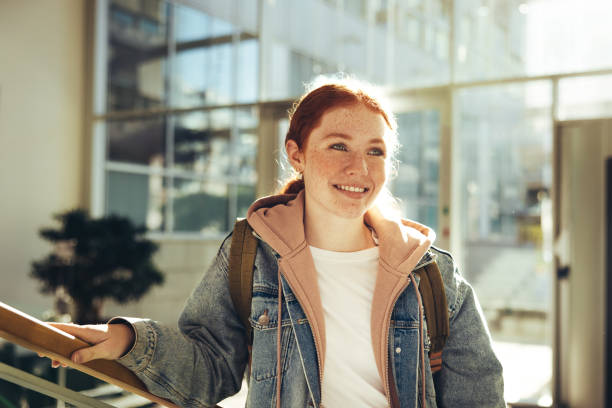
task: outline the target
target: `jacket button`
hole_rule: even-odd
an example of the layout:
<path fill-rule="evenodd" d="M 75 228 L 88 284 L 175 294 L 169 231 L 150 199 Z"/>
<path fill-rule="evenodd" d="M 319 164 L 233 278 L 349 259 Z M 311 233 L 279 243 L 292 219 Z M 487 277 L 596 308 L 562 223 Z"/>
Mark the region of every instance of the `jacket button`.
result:
<path fill-rule="evenodd" d="M 268 310 L 266 309 L 262 315 L 258 318 L 258 324 L 263 325 L 268 325 L 269 323 Z"/>
<path fill-rule="evenodd" d="M 399 347 L 398 346 L 395 350 L 395 351 L 397 354 L 401 353 L 401 348 Z"/>

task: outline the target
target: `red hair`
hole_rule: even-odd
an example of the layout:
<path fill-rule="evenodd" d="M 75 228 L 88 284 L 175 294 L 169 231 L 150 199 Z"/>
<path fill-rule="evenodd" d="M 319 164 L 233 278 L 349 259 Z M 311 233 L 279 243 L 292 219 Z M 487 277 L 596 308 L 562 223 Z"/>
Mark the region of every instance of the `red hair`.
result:
<path fill-rule="evenodd" d="M 303 95 L 294 105 L 289 114 L 290 123 L 285 140 L 285 145 L 290 140 L 294 140 L 300 150 L 303 150 L 310 134 L 319 124 L 324 113 L 333 108 L 361 103 L 368 108 L 382 116 L 394 136 L 389 151 L 394 152 L 396 145 L 396 122 L 391 110 L 386 107 L 381 96 L 377 95 L 376 89 L 364 83 L 351 79 L 342 79 L 344 80 L 327 81 Z M 289 180 L 280 190 L 280 194 L 295 194 L 304 188 L 304 181 L 299 174 Z"/>

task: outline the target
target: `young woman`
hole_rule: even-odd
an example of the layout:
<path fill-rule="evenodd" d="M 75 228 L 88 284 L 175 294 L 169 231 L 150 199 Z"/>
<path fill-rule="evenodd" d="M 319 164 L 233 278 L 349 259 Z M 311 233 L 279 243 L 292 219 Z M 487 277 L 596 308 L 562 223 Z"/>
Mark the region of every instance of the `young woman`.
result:
<path fill-rule="evenodd" d="M 302 97 L 293 109 L 285 146 L 289 160 L 298 175 L 279 194 L 258 200 L 249 208 L 247 219 L 259 239 L 253 274 L 253 292 L 250 323 L 254 331 L 249 369 L 248 407 L 333 407 L 344 406 L 385 407 L 504 407 L 501 366 L 492 351 L 488 331 L 471 287 L 461 277 L 449 254 L 431 246 L 436 234 L 421 224 L 394 216 L 382 203 L 396 145 L 396 125 L 392 114 L 370 88 L 353 81 L 333 81 L 320 85 Z M 80 363 L 97 358 L 115 359 L 136 373 L 152 392 L 183 406 L 208 407 L 239 391 L 249 360 L 248 339 L 232 303 L 228 286 L 228 254 L 231 239 L 225 239 L 214 262 L 188 300 L 176 330 L 145 319 L 116 318 L 107 325 L 84 327 L 65 325 L 59 327 L 96 345 L 74 352 L 72 359 Z M 434 260 L 442 273 L 449 311 L 450 333 L 443 351 L 443 368 L 433 377 L 427 353 L 429 346 L 414 270 Z"/>

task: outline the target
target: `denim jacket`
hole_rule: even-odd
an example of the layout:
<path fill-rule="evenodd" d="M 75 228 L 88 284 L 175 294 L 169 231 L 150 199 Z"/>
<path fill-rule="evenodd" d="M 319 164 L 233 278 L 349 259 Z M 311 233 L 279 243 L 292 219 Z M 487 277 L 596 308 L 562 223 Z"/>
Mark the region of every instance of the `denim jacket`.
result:
<path fill-rule="evenodd" d="M 421 407 L 422 380 L 420 375 L 424 370 L 426 407 L 504 407 L 502 369 L 491 348 L 491 340 L 473 290 L 458 272 L 450 254 L 429 245 L 426 227 L 410 222 L 400 235 L 389 234 L 386 224 L 395 232 L 394 222 L 376 220 L 372 212 L 366 220 L 378 235 L 381 257 L 373 304 L 377 302 L 377 292 L 385 298 L 393 292 L 391 302 L 386 298 L 379 314 L 373 306 L 372 327 L 373 348 L 390 407 Z M 280 406 L 285 407 L 321 407 L 321 378 L 324 372 L 324 322 L 316 322 L 320 302 L 316 285 L 302 277 L 310 269 L 309 250 L 303 238 L 303 197 L 279 196 L 261 200 L 250 207 L 248 220 L 260 238 L 253 271 L 253 292 L 250 321 L 253 331 L 247 407 L 271 407 L 275 405 L 277 386 L 280 382 Z M 239 391 L 249 359 L 248 339 L 231 300 L 228 282 L 228 262 L 230 239 L 226 238 L 213 263 L 187 301 L 179 321 L 179 330 L 145 319 L 127 319 L 135 329 L 137 339 L 132 349 L 118 361 L 137 374 L 152 393 L 186 407 L 209 407 Z M 450 335 L 443 350 L 441 371 L 432 377 L 428 356 L 429 342 L 414 285 L 419 279 L 410 279 L 411 272 L 433 261 L 437 262 L 445 287 L 449 311 Z M 270 236 L 288 228 L 282 214 L 290 217 L 300 231 L 277 242 Z M 404 254 L 400 262 L 387 262 L 396 253 Z M 424 347 L 424 365 L 419 359 L 421 342 Z M 408 273 L 400 273 L 407 265 Z M 283 299 L 279 304 L 279 288 Z M 297 267 L 300 274 L 291 273 Z M 425 339 L 419 342 L 421 333 Z"/>

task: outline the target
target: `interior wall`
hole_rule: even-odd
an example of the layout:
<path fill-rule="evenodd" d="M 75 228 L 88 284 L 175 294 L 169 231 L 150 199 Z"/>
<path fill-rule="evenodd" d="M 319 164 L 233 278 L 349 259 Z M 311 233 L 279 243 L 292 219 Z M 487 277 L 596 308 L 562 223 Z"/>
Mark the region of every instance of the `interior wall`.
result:
<path fill-rule="evenodd" d="M 0 300 L 37 316 L 51 305 L 51 298 L 39 295 L 36 282 L 29 277 L 31 260 L 40 258 L 50 251 L 50 246 L 38 237 L 39 227 L 53 225 L 51 215 L 64 210 L 84 205 L 83 176 L 86 172 L 84 155 L 85 49 L 85 2 L 81 0 L 38 1 L 26 0 L 1 0 L 0 5 L 0 145 Z"/>

